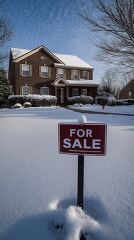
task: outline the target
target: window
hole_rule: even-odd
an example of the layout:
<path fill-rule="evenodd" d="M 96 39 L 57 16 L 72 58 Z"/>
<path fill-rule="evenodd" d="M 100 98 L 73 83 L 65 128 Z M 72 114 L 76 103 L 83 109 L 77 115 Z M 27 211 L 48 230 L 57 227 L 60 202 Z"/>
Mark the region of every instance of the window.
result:
<path fill-rule="evenodd" d="M 22 64 L 22 76 L 28 76 L 26 77 L 30 76 L 30 65 L 26 64 Z"/>
<path fill-rule="evenodd" d="M 71 75 L 72 73 L 72 79 L 74 80 L 79 79 L 79 74 L 78 70 L 72 70 Z"/>
<path fill-rule="evenodd" d="M 60 68 L 58 68 L 57 71 L 57 78 L 64 78 L 64 69 Z"/>
<path fill-rule="evenodd" d="M 40 92 L 41 95 L 49 95 L 49 87 L 41 87 Z"/>
<path fill-rule="evenodd" d="M 87 89 L 82 89 L 81 91 L 81 95 L 83 95 L 87 96 Z"/>
<path fill-rule="evenodd" d="M 46 66 L 41 66 L 40 70 L 41 68 L 41 77 L 46 78 L 48 78 L 48 67 Z"/>
<path fill-rule="evenodd" d="M 88 72 L 87 71 L 83 71 L 83 79 L 88 79 Z"/>
<path fill-rule="evenodd" d="M 26 95 L 30 94 L 30 87 L 28 86 L 22 86 L 22 95 Z"/>
<path fill-rule="evenodd" d="M 72 96 L 78 96 L 78 88 L 73 88 L 72 91 Z"/>

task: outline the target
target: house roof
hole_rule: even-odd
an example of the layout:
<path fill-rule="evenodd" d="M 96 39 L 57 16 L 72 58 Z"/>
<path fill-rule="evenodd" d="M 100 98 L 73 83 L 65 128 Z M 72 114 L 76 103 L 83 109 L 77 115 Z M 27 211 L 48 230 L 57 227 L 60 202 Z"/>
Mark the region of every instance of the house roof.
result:
<path fill-rule="evenodd" d="M 95 81 L 93 80 L 86 80 L 82 79 L 78 80 L 66 80 L 62 78 L 58 78 L 60 79 L 57 79 L 54 81 L 55 82 L 51 84 L 56 85 L 57 85 L 62 82 L 62 84 L 64 84 L 70 86 L 83 86 L 96 87 L 100 85 Z"/>
<path fill-rule="evenodd" d="M 66 67 L 83 68 L 88 69 L 94 69 L 91 66 L 78 57 L 73 55 L 60 54 L 54 53 L 53 53 L 46 48 L 47 47 L 41 46 L 32 50 L 23 49 L 15 48 L 11 48 L 11 51 L 12 57 L 15 62 L 18 61 L 19 61 L 28 56 L 31 55 L 36 52 L 40 50 L 41 48 L 48 52 L 48 54 L 49 54 L 55 58 L 60 63 L 55 63 L 54 65 L 58 67 L 60 66 L 63 67 L 63 66 Z"/>
<path fill-rule="evenodd" d="M 96 87 L 100 85 L 95 81 L 93 80 L 85 80 L 81 79 L 79 80 L 66 80 L 66 81 L 71 87 L 71 85 L 74 86 L 72 85 L 78 86 L 82 86 L 80 85 L 85 86 L 89 86 Z"/>

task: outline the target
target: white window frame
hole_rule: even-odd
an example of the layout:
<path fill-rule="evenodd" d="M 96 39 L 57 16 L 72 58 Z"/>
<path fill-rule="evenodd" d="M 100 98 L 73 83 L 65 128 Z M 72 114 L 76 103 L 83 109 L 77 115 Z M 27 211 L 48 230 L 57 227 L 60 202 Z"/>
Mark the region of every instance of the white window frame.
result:
<path fill-rule="evenodd" d="M 48 78 L 49 76 L 49 68 L 46 66 L 40 66 L 41 77 L 44 78 Z M 43 76 L 43 73 L 47 73 L 47 75 L 45 76 Z M 43 71 L 43 69 L 47 70 L 48 71 Z"/>
<path fill-rule="evenodd" d="M 87 71 L 83 71 L 83 79 L 88 79 L 88 72 Z M 84 77 L 85 72 L 86 74 Z"/>
<path fill-rule="evenodd" d="M 22 95 L 26 95 L 30 94 L 30 90 L 30 86 L 24 85 L 26 86 L 22 86 Z M 24 88 L 25 88 L 29 89 L 28 92 L 25 92 Z"/>
<path fill-rule="evenodd" d="M 74 80 L 78 80 L 79 78 L 79 70 L 75 69 L 71 70 L 72 79 Z M 77 75 L 76 73 L 77 71 Z"/>
<path fill-rule="evenodd" d="M 82 89 L 81 91 L 81 95 L 86 96 L 87 96 L 87 89 Z M 86 93 L 83 93 L 84 92 Z"/>
<path fill-rule="evenodd" d="M 72 96 L 78 96 L 78 88 L 72 88 Z"/>
<path fill-rule="evenodd" d="M 58 78 L 64 78 L 64 69 L 62 68 L 58 68 L 57 70 L 57 74 Z"/>
<path fill-rule="evenodd" d="M 30 75 L 30 65 L 28 64 L 22 64 L 22 76 L 29 77 Z M 24 68 L 25 68 L 28 67 L 28 70 L 24 70 Z"/>
<path fill-rule="evenodd" d="M 49 95 L 49 87 L 41 87 L 40 90 L 40 95 L 45 95 Z M 47 90 L 47 93 L 44 94 L 43 91 L 43 90 Z"/>

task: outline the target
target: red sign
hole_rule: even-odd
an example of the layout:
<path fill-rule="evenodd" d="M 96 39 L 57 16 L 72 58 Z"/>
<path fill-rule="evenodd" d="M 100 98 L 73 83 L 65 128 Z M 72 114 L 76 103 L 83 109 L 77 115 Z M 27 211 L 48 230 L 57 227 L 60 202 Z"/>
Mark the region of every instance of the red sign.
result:
<path fill-rule="evenodd" d="M 60 123 L 58 127 L 59 132 L 58 130 L 59 137 L 58 135 L 59 148 L 59 152 L 65 154 L 71 154 L 96 155 L 105 155 L 106 153 L 106 124 L 89 123 L 79 124 L 74 124 Z"/>

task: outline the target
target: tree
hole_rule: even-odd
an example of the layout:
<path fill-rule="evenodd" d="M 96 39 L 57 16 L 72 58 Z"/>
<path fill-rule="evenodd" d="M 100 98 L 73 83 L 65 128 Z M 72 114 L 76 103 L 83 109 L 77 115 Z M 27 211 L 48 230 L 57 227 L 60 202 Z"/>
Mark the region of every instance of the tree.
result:
<path fill-rule="evenodd" d="M 6 73 L 1 67 L 0 72 L 0 105 L 6 102 L 6 101 L 8 97 L 11 93 L 11 92 L 7 78 Z"/>
<path fill-rule="evenodd" d="M 113 71 L 115 70 L 109 69 L 105 71 L 103 76 L 102 77 L 99 88 L 99 92 L 104 92 L 106 93 L 115 95 L 116 93 L 116 73 Z"/>
<path fill-rule="evenodd" d="M 2 49 L 4 44 L 9 41 L 12 35 L 13 31 L 13 30 L 7 19 L 4 18 L 2 14 L 2 1 L 0 0 L 0 63 L 2 63 L 2 62 L 7 56 L 4 52 L 3 54 L 3 49 Z"/>
<path fill-rule="evenodd" d="M 85 21 L 92 32 L 98 33 L 98 42 L 95 43 L 98 49 L 97 56 L 97 60 L 112 63 L 110 64 L 120 65 L 121 69 L 129 73 L 134 71 L 134 0 L 93 0 L 93 11 L 90 9 L 83 10 L 80 15 L 84 21 Z"/>

